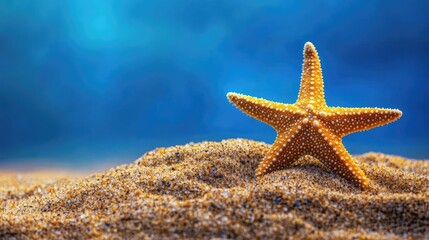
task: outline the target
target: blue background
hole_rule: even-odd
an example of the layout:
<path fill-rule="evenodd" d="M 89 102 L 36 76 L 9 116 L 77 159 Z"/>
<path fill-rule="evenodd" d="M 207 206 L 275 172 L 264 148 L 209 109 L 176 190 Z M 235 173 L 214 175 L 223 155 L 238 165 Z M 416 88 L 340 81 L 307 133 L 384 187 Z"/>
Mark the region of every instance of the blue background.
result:
<path fill-rule="evenodd" d="M 429 158 L 428 72 L 429 68 L 429 1 L 276 1 L 234 0 L 198 1 L 79 0 L 0 1 L 0 167 L 7 168 L 51 166 L 66 166 L 79 168 L 109 166 L 122 162 L 130 162 L 152 148 L 208 140 L 217 141 L 228 138 L 248 138 L 273 143 L 276 132 L 268 126 L 248 117 L 229 104 L 225 96 L 227 92 L 232 91 L 287 103 L 295 102 L 298 93 L 304 42 L 309 41 L 314 43 L 322 60 L 327 104 L 331 106 L 398 108 L 403 111 L 403 117 L 395 123 L 363 133 L 356 133 L 343 139 L 348 151 L 355 154 L 376 151 L 416 158 Z"/>

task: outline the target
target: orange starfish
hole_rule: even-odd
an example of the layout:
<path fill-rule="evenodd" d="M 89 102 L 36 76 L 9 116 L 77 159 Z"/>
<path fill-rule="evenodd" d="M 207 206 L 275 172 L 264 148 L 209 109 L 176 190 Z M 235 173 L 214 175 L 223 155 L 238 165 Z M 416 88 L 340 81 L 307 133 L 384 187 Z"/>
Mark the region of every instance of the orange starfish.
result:
<path fill-rule="evenodd" d="M 342 144 L 342 137 L 354 132 L 366 130 L 392 122 L 401 117 L 402 112 L 395 109 L 365 108 L 344 108 L 327 106 L 324 97 L 324 88 L 320 61 L 316 50 L 312 43 L 306 42 L 304 49 L 304 59 L 300 90 L 296 103 L 292 104 L 279 103 L 235 93 L 228 93 L 227 96 L 230 102 L 247 114 L 272 126 L 278 133 L 276 140 L 256 171 L 256 176 L 261 176 L 290 166 L 302 156 L 310 155 L 320 160 L 327 168 L 348 180 L 362 189 L 368 187 L 368 179 L 358 166 Z"/>

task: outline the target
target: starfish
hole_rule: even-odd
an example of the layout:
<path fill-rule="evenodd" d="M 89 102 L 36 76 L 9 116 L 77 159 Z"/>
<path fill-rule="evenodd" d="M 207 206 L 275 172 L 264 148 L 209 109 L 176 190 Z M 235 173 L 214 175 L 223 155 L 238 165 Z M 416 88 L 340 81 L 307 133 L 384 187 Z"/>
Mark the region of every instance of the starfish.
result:
<path fill-rule="evenodd" d="M 293 104 L 285 104 L 235 93 L 228 93 L 227 97 L 231 103 L 248 115 L 272 126 L 277 132 L 277 137 L 274 143 L 256 170 L 256 177 L 289 167 L 301 157 L 307 155 L 311 155 L 323 163 L 328 169 L 349 181 L 361 189 L 366 189 L 369 185 L 368 179 L 342 144 L 342 137 L 355 132 L 363 131 L 395 121 L 401 117 L 402 112 L 396 109 L 366 108 L 353 108 L 331 107 L 327 106 L 324 95 L 324 87 L 321 67 L 318 54 L 313 44 L 307 41 L 303 49 L 304 60 L 302 70 L 301 83 L 297 101 Z"/>

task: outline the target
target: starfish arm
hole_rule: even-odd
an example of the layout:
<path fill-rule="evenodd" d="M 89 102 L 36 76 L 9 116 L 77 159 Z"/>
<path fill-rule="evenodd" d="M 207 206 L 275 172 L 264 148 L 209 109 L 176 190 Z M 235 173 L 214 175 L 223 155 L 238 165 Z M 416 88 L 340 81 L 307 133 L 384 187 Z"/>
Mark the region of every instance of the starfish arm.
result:
<path fill-rule="evenodd" d="M 235 93 L 228 93 L 227 96 L 230 102 L 238 108 L 245 113 L 250 116 L 266 123 L 270 125 L 276 129 L 276 130 L 280 130 L 289 126 L 298 120 L 304 113 L 300 108 L 289 104 L 284 104 L 270 101 L 260 98 L 251 97 L 246 95 Z"/>
<path fill-rule="evenodd" d="M 300 89 L 298 97 L 297 104 L 302 107 L 313 108 L 313 107 L 326 106 L 324 95 L 324 88 L 322 72 L 321 66 L 318 54 L 313 44 L 308 42 L 305 45 L 303 54 L 304 56 L 304 63 L 303 61 Z"/>
<path fill-rule="evenodd" d="M 368 130 L 373 128 L 387 124 L 396 120 L 400 118 L 402 114 L 401 110 L 393 109 L 367 108 L 335 108 L 332 107 L 324 109 L 327 111 L 319 113 L 319 117 L 325 126 L 329 128 L 334 133 L 338 136 L 342 137 L 355 132 Z"/>
<path fill-rule="evenodd" d="M 308 154 L 314 156 L 325 165 L 328 169 L 342 177 L 351 182 L 355 185 L 363 189 L 367 188 L 368 184 L 368 180 L 365 174 L 355 162 L 351 156 L 347 151 L 343 145 L 341 139 L 333 133 L 332 133 L 327 129 L 321 126 L 317 131 L 318 134 L 314 134 L 314 146 L 309 150 Z"/>
<path fill-rule="evenodd" d="M 274 143 L 256 170 L 256 176 L 262 176 L 271 172 L 289 167 L 303 155 L 303 150 L 304 146 L 299 142 L 302 137 L 302 130 L 300 133 L 300 124 L 296 124 L 287 132 L 283 132 L 278 134 L 276 139 Z"/>

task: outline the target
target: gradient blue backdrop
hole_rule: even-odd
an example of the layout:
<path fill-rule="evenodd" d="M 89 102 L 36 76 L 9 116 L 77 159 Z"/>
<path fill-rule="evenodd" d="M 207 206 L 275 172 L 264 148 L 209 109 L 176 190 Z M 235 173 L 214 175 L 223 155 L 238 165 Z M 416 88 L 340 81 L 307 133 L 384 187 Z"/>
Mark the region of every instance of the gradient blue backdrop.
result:
<path fill-rule="evenodd" d="M 158 147 L 202 141 L 239 137 L 271 142 L 275 139 L 275 131 L 268 126 L 246 116 L 229 104 L 225 96 L 227 92 L 232 91 L 289 103 L 295 102 L 298 93 L 304 43 L 309 40 L 314 43 L 321 57 L 325 83 L 326 102 L 332 106 L 400 108 L 403 112 L 403 119 L 384 127 L 346 137 L 344 142 L 351 153 L 377 151 L 417 158 L 429 158 L 428 72 L 429 68 L 429 1 L 307 1 L 205 0 L 155 1 L 71 0 L 67 1 L 39 0 L 35 1 L 0 1 L 0 167 L 35 166 L 66 166 L 83 167 L 102 164 L 111 165 L 121 162 L 130 162 L 146 151 Z"/>

